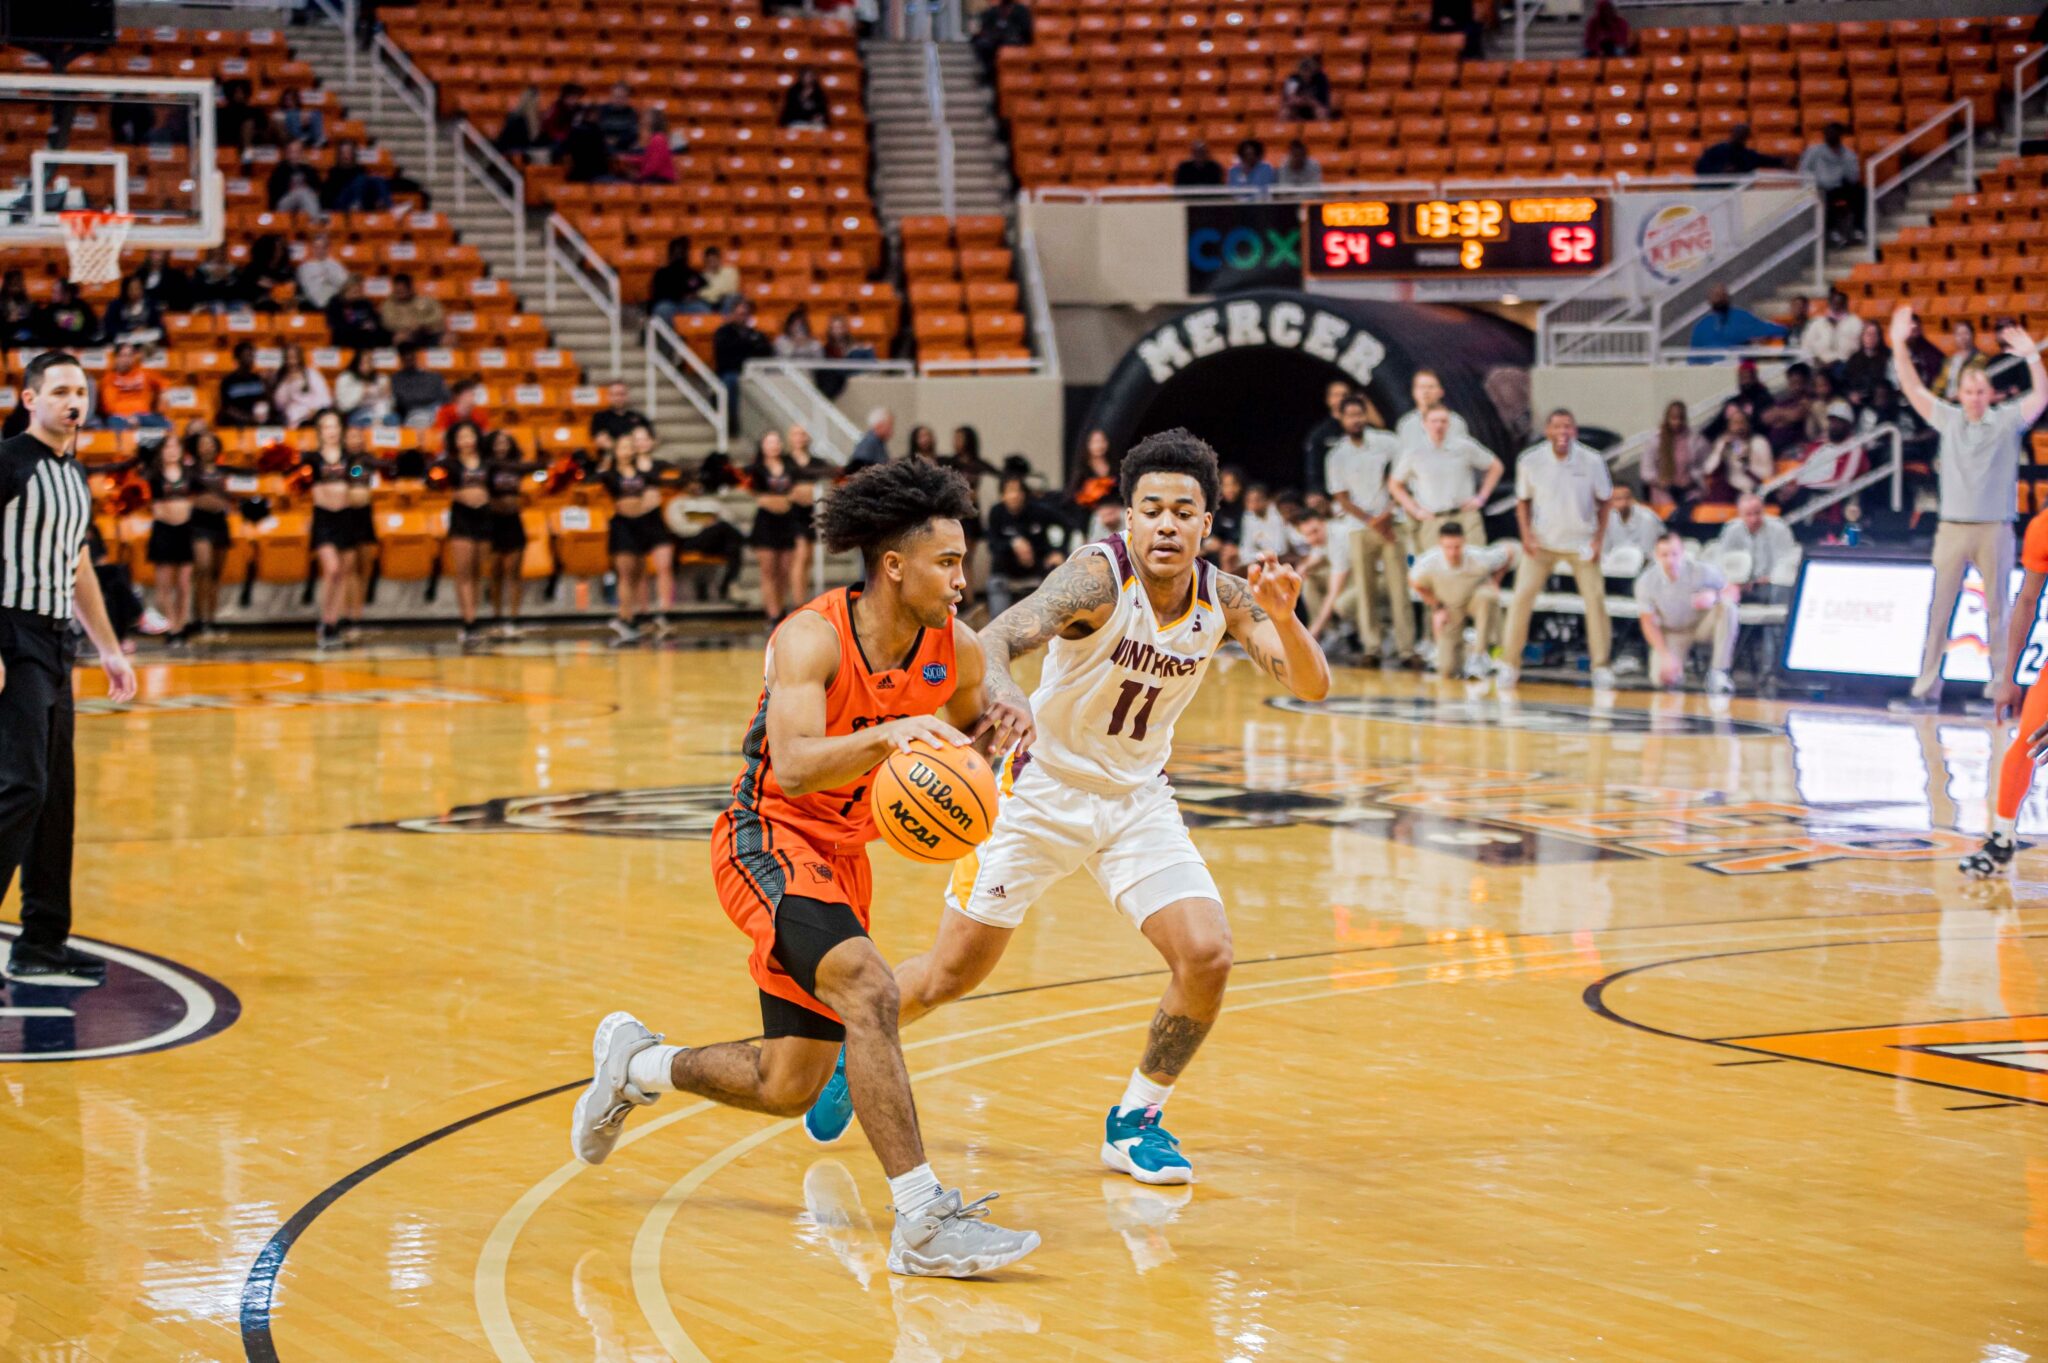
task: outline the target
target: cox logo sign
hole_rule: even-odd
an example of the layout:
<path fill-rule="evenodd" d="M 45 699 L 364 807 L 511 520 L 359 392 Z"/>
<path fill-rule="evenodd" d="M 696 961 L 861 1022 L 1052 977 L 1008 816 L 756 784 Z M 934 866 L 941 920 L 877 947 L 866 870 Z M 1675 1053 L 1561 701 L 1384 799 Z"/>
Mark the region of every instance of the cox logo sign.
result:
<path fill-rule="evenodd" d="M 1190 294 L 1211 294 L 1263 288 L 1299 288 L 1302 277 L 1302 231 L 1299 209 L 1292 205 L 1258 204 L 1192 205 L 1186 209 L 1187 285 Z"/>

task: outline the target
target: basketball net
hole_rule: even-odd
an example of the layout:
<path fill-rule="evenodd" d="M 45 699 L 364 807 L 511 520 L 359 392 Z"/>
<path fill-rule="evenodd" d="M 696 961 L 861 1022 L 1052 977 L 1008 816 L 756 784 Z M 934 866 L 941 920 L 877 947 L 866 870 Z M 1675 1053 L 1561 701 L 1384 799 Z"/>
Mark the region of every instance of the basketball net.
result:
<path fill-rule="evenodd" d="M 66 228 L 66 245 L 70 262 L 70 281 L 80 284 L 110 283 L 120 278 L 120 253 L 134 220 L 133 215 L 99 210 L 72 210 L 58 214 Z"/>

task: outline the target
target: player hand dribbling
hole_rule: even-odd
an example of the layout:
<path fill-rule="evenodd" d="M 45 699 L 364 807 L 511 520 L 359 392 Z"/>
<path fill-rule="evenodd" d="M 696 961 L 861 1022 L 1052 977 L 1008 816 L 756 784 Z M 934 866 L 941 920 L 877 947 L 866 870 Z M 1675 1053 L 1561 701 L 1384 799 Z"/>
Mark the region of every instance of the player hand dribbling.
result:
<path fill-rule="evenodd" d="M 989 736 L 988 751 L 991 755 L 1013 750 L 1020 752 L 1028 751 L 1035 739 L 1035 719 L 1026 702 L 1010 699 L 991 699 L 969 734 L 970 741 L 979 741 L 985 735 Z"/>
<path fill-rule="evenodd" d="M 1247 581 L 1255 601 L 1272 618 L 1292 617 L 1302 586 L 1300 574 L 1296 569 L 1282 563 L 1272 553 L 1264 553 L 1248 568 Z"/>
<path fill-rule="evenodd" d="M 123 703 L 133 698 L 137 690 L 137 679 L 132 663 L 124 653 L 117 649 L 111 653 L 102 655 L 101 663 L 107 677 L 110 700 Z"/>
<path fill-rule="evenodd" d="M 1992 703 L 1994 710 L 1994 724 L 2002 724 L 2017 717 L 2021 693 L 2017 685 L 2008 677 L 1993 682 L 1986 693 L 1986 698 Z"/>
<path fill-rule="evenodd" d="M 969 739 L 956 728 L 935 716 L 921 715 L 896 719 L 880 727 L 895 750 L 908 753 L 913 744 L 921 741 L 936 748 L 968 745 Z"/>

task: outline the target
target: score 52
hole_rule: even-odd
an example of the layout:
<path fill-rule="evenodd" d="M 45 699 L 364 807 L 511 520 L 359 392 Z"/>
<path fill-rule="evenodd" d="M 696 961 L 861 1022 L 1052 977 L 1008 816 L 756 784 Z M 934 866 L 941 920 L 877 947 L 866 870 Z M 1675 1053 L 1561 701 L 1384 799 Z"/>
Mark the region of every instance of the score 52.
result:
<path fill-rule="evenodd" d="M 1594 231 L 1590 226 L 1555 226 L 1547 232 L 1547 242 L 1552 262 L 1558 265 L 1588 265 L 1594 262 L 1597 243 Z"/>

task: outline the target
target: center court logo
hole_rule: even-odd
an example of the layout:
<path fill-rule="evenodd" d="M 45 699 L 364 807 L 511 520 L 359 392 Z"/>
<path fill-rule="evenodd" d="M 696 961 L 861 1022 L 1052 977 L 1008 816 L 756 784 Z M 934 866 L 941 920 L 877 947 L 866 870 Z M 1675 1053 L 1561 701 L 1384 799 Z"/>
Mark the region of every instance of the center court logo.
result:
<path fill-rule="evenodd" d="M 0 995 L 0 1065 L 110 1058 L 174 1048 L 213 1036 L 237 1021 L 241 1008 L 235 995 L 218 982 L 178 964 L 147 953 L 74 937 L 70 945 L 106 962 L 106 982 L 95 988 L 85 989 L 7 980 Z M 0 948 L 20 930 L 10 925 L 0 925 Z"/>

